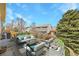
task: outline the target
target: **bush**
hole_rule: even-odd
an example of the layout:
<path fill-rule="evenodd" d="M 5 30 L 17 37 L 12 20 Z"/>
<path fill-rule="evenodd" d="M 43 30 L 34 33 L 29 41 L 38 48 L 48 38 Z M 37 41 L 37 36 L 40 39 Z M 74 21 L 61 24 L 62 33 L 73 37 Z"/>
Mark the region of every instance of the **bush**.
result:
<path fill-rule="evenodd" d="M 21 32 L 22 33 L 18 33 L 18 35 L 26 35 L 26 31 L 25 33 Z"/>
<path fill-rule="evenodd" d="M 0 34 L 0 41 L 2 37 L 1 36 Z"/>

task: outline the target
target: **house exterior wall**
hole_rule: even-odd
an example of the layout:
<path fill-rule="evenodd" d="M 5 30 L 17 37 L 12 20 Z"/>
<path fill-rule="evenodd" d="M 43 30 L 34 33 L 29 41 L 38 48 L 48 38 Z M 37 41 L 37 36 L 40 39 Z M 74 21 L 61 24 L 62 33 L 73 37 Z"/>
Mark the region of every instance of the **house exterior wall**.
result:
<path fill-rule="evenodd" d="M 30 27 L 26 28 L 26 31 L 31 32 L 32 30 L 32 32 L 36 30 L 37 31 L 41 33 L 45 33 L 43 34 L 48 33 L 52 30 L 52 26 L 50 25 L 43 25 L 41 26 L 36 26 L 33 28 L 34 27 Z"/>
<path fill-rule="evenodd" d="M 2 30 L 1 25 L 2 27 L 1 22 L 1 18 L 0 21 L 0 35 L 1 33 L 1 28 Z"/>
<path fill-rule="evenodd" d="M 0 3 L 0 36 L 2 31 L 3 26 L 1 25 L 3 25 L 2 22 L 5 21 L 6 9 L 6 3 Z"/>

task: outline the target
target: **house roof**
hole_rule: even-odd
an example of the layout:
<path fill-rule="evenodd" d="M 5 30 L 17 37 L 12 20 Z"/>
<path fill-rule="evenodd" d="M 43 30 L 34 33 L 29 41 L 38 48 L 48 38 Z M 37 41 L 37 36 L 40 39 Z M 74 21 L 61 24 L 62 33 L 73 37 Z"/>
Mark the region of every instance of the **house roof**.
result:
<path fill-rule="evenodd" d="M 52 32 L 56 32 L 56 29 L 54 28 L 50 31 Z"/>
<path fill-rule="evenodd" d="M 48 24 L 45 24 L 41 25 L 37 25 L 34 27 L 38 28 L 42 28 L 40 27 L 45 28 L 46 28 L 50 25 Z M 31 27 L 27 27 L 25 28 L 29 28 Z"/>

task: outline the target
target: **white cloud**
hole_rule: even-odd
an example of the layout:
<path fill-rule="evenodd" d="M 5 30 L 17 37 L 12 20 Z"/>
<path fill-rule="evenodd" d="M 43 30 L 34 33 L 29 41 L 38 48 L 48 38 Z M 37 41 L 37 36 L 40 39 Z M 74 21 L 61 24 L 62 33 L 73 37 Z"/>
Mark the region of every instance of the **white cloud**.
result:
<path fill-rule="evenodd" d="M 24 10 L 29 10 L 29 9 L 28 5 L 24 4 L 22 4 L 21 8 Z"/>
<path fill-rule="evenodd" d="M 22 8 L 26 8 L 26 5 L 23 5 Z"/>
<path fill-rule="evenodd" d="M 14 19 L 13 14 L 13 12 L 11 8 L 7 8 L 7 15 L 8 19 L 11 19 L 9 20 Z"/>
<path fill-rule="evenodd" d="M 62 4 L 58 9 L 63 12 L 65 12 L 70 9 L 76 9 L 77 8 L 77 4 L 73 3 L 68 3 L 70 4 Z"/>
<path fill-rule="evenodd" d="M 7 8 L 7 13 L 12 14 L 12 10 L 9 8 Z"/>
<path fill-rule="evenodd" d="M 45 11 L 43 11 L 42 14 L 45 15 L 48 13 Z"/>
<path fill-rule="evenodd" d="M 57 4 L 53 4 L 50 6 L 50 10 L 51 8 L 52 10 L 58 7 Z"/>
<path fill-rule="evenodd" d="M 12 3 L 8 3 L 9 6 L 12 6 Z"/>
<path fill-rule="evenodd" d="M 28 6 L 26 4 L 22 4 L 22 8 L 27 8 Z"/>
<path fill-rule="evenodd" d="M 77 8 L 77 4 L 76 3 L 72 3 L 71 5 L 70 3 L 70 9 L 76 9 Z"/>
<path fill-rule="evenodd" d="M 29 9 L 28 5 L 19 3 L 16 3 L 16 5 L 17 7 L 22 9 L 23 10 L 28 10 Z"/>
<path fill-rule="evenodd" d="M 16 17 L 23 18 L 23 16 L 21 14 L 15 13 Z"/>
<path fill-rule="evenodd" d="M 33 20 L 33 16 L 31 15 L 30 14 L 27 18 L 31 20 L 32 18 Z"/>
<path fill-rule="evenodd" d="M 16 3 L 16 4 L 19 8 L 21 5 L 20 3 Z"/>

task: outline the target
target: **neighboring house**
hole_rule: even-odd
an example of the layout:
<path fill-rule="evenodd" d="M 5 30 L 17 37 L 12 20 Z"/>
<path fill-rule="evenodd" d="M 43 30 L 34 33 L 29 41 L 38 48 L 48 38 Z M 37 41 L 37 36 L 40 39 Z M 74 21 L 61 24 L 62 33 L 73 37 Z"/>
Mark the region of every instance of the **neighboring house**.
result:
<path fill-rule="evenodd" d="M 50 36 L 56 38 L 55 32 L 56 34 L 56 29 L 54 28 L 52 28 L 50 32 L 49 31 L 48 35 L 52 35 Z"/>
<path fill-rule="evenodd" d="M 47 25 L 40 25 L 35 27 L 35 29 L 39 32 L 44 33 L 42 34 L 49 33 L 52 28 L 53 27 L 49 24 L 45 24 Z"/>
<path fill-rule="evenodd" d="M 56 37 L 55 36 L 56 29 L 54 28 L 49 24 L 44 24 L 42 25 L 38 25 L 37 27 L 37 25 L 33 27 L 26 27 L 26 31 L 31 33 L 36 36 L 38 36 L 45 39 L 52 37 Z"/>
<path fill-rule="evenodd" d="M 37 25 L 33 27 L 26 27 L 26 31 L 30 32 L 35 30 L 41 33 L 46 34 L 44 33 L 48 33 L 54 28 L 49 24 L 44 24 L 42 25 L 38 25 L 37 27 Z"/>
<path fill-rule="evenodd" d="M 26 32 L 30 32 L 31 28 L 32 27 L 26 27 L 26 31 L 25 29 Z"/>

